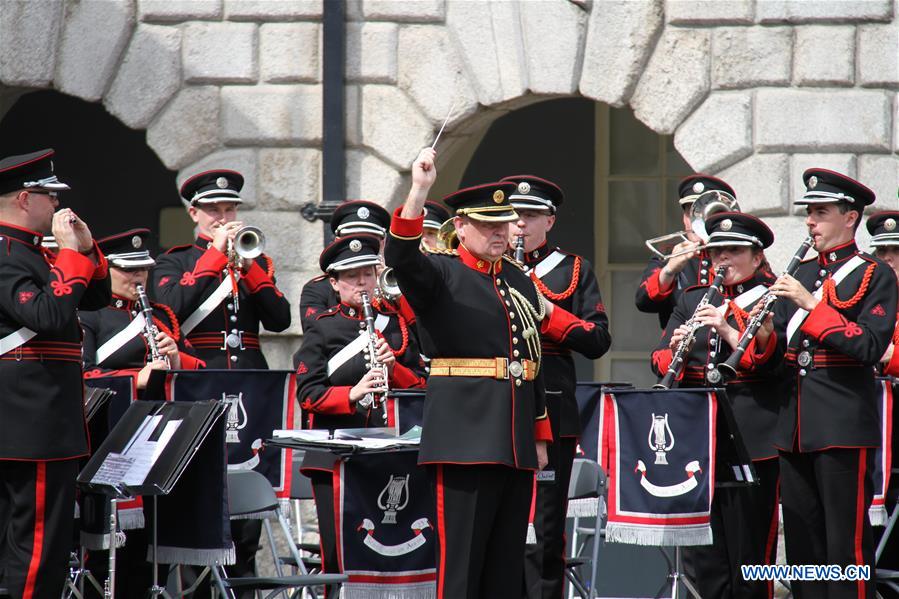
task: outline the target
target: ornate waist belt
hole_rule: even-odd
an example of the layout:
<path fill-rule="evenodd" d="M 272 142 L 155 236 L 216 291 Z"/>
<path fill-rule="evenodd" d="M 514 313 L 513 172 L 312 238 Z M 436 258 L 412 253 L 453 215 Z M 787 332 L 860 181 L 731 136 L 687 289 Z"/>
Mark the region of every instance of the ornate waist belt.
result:
<path fill-rule="evenodd" d="M 511 377 L 532 381 L 537 376 L 537 363 L 527 359 L 511 362 L 506 358 L 498 357 L 496 358 L 432 358 L 430 366 L 430 376 L 483 377 L 494 378 L 498 380 L 505 380 Z"/>

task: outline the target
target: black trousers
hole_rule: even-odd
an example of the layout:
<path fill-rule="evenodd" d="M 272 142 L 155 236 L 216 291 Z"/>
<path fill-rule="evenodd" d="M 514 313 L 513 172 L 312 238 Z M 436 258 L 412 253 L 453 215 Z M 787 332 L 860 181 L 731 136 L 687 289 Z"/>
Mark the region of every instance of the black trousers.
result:
<path fill-rule="evenodd" d="M 79 460 L 57 461 L 0 461 L 0 579 L 13 599 L 59 599 L 63 590 L 72 547 L 75 498 L 75 481 L 78 471 Z"/>
<path fill-rule="evenodd" d="M 780 456 L 782 499 L 787 562 L 793 564 L 871 565 L 873 570 L 874 552 L 872 530 L 868 518 L 868 509 L 873 497 L 873 468 L 874 450 L 862 448 L 840 448 L 807 453 L 781 452 Z M 824 599 L 874 597 L 874 581 L 850 581 L 804 582 L 793 581 L 792 586 L 795 599 Z"/>
<path fill-rule="evenodd" d="M 565 557 L 565 532 L 568 490 L 577 443 L 577 437 L 562 437 L 558 441 L 548 445 L 549 470 L 553 470 L 556 478 L 551 482 L 538 482 L 535 504 L 534 525 L 536 536 L 536 544 L 526 545 L 525 552 L 523 597 L 530 599 L 559 599 L 563 597 Z"/>
<path fill-rule="evenodd" d="M 518 596 L 523 575 L 524 553 L 533 484 L 534 472 L 498 465 L 467 465 L 439 464 L 429 467 L 436 503 L 438 541 L 437 548 L 437 599 L 488 599 Z"/>
<path fill-rule="evenodd" d="M 754 462 L 759 482 L 758 486 L 726 487 L 716 488 L 711 510 L 712 546 L 683 547 L 684 571 L 693 582 L 702 597 L 753 599 L 770 599 L 773 595 L 773 581 L 747 581 L 743 579 L 740 565 L 762 565 L 775 563 L 777 544 L 779 477 L 779 463 L 777 458 Z"/>
<path fill-rule="evenodd" d="M 332 474 L 322 470 L 310 470 L 303 471 L 311 479 L 318 522 L 322 565 L 322 573 L 340 573 L 336 537 L 334 503 Z M 335 585 L 325 586 L 325 598 L 337 597 L 339 587 Z"/>

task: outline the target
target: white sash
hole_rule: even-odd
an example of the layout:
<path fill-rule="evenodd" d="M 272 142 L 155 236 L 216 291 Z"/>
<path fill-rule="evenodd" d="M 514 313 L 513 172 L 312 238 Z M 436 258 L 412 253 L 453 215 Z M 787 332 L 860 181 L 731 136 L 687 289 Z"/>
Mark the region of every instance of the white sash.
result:
<path fill-rule="evenodd" d="M 21 328 L 0 339 L 0 355 L 4 355 L 9 352 L 23 345 L 36 336 L 36 332 L 26 327 L 21 327 Z"/>
<path fill-rule="evenodd" d="M 532 270 L 537 277 L 541 279 L 561 263 L 567 255 L 557 250 L 555 250 L 536 265 Z"/>
<path fill-rule="evenodd" d="M 843 279 L 860 266 L 866 263 L 866 260 L 856 255 L 839 268 L 832 276 L 835 285 L 838 285 Z M 788 323 L 786 332 L 787 336 L 787 343 L 789 343 L 795 333 L 801 326 L 808 315 L 807 311 L 800 308 L 793 315 Z M 816 299 L 820 300 L 823 293 L 823 284 L 813 294 Z"/>
<path fill-rule="evenodd" d="M 345 363 L 365 348 L 368 344 L 368 337 L 363 329 L 361 330 L 359 336 L 342 349 L 329 360 L 327 364 L 327 375 L 330 376 Z M 385 328 L 389 321 L 389 317 L 379 313 L 375 319 L 375 326 L 376 330 L 381 331 Z"/>
<path fill-rule="evenodd" d="M 117 333 L 96 350 L 96 361 L 97 365 L 102 364 L 108 357 L 114 353 L 124 345 L 143 331 L 145 324 L 145 318 L 143 313 L 139 313 L 126 327 Z"/>
<path fill-rule="evenodd" d="M 232 293 L 232 289 L 230 276 L 225 276 L 222 282 L 206 300 L 202 302 L 195 312 L 192 314 L 182 323 L 181 328 L 183 335 L 187 335 L 215 309 Z"/>
<path fill-rule="evenodd" d="M 760 284 L 756 286 L 716 308 L 721 314 L 724 314 L 731 303 L 744 310 L 760 298 L 767 292 L 767 287 Z"/>

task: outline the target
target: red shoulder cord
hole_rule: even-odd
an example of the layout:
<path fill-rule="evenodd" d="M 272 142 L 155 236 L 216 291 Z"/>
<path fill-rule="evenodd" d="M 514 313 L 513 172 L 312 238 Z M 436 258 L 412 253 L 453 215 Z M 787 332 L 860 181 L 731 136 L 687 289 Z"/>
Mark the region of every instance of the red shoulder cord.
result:
<path fill-rule="evenodd" d="M 153 306 L 165 312 L 172 326 L 172 330 L 168 331 L 163 323 L 159 323 L 165 331 L 177 342 L 180 337 L 180 328 L 176 317 L 173 311 L 169 306 L 162 304 L 154 303 Z"/>
<path fill-rule="evenodd" d="M 266 263 L 266 272 L 268 277 L 272 280 L 275 271 L 274 267 L 273 262 L 266 254 L 262 256 Z"/>
<path fill-rule="evenodd" d="M 401 357 L 407 349 L 409 340 L 408 327 L 405 318 L 397 310 L 392 314 L 397 317 L 402 338 L 402 342 L 399 349 L 395 349 L 391 347 L 388 341 L 384 338 L 385 342 L 397 358 Z M 387 306 L 380 298 L 376 298 L 372 306 L 381 311 L 386 311 Z"/>
<path fill-rule="evenodd" d="M 729 312 L 733 315 L 741 335 L 745 330 L 746 326 L 746 322 L 749 318 L 749 313 L 741 308 L 735 303 L 732 300 L 729 304 Z"/>
<path fill-rule="evenodd" d="M 570 297 L 573 293 L 577 286 L 581 262 L 581 257 L 575 256 L 572 277 L 571 281 L 567 288 L 561 293 L 554 293 L 539 279 L 532 270 L 530 275 L 541 294 L 548 299 L 555 302 L 561 301 Z"/>
<path fill-rule="evenodd" d="M 868 266 L 866 270 L 859 288 L 852 297 L 846 300 L 839 300 L 836 293 L 836 285 L 831 277 L 824 281 L 822 288 L 822 300 L 828 304 L 835 308 L 842 309 L 850 308 L 860 301 L 866 292 L 873 274 L 876 265 L 873 263 Z"/>

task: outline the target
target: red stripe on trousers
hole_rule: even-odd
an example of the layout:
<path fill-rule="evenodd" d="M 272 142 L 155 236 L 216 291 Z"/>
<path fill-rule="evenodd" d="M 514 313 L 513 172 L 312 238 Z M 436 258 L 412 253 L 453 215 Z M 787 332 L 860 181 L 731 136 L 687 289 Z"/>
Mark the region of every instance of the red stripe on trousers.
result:
<path fill-rule="evenodd" d="M 861 448 L 859 452 L 859 462 L 857 486 L 857 496 L 855 542 L 856 563 L 860 565 L 863 564 L 862 542 L 863 517 L 867 517 L 867 508 L 864 495 L 865 488 L 866 460 L 867 448 Z M 865 581 L 859 580 L 857 583 L 858 595 L 859 599 L 865 599 Z"/>
<path fill-rule="evenodd" d="M 443 470 L 443 465 L 437 464 L 437 471 L 436 494 L 436 505 L 438 525 L 438 541 L 440 552 L 440 561 L 438 569 L 437 592 L 437 599 L 444 599 L 445 568 L 446 558 L 446 539 L 444 495 Z"/>
<path fill-rule="evenodd" d="M 34 595 L 37 574 L 41 558 L 44 533 L 44 526 L 46 490 L 46 463 L 40 460 L 36 465 L 35 498 L 35 517 L 32 547 L 32 553 L 22 599 L 31 599 Z"/>

